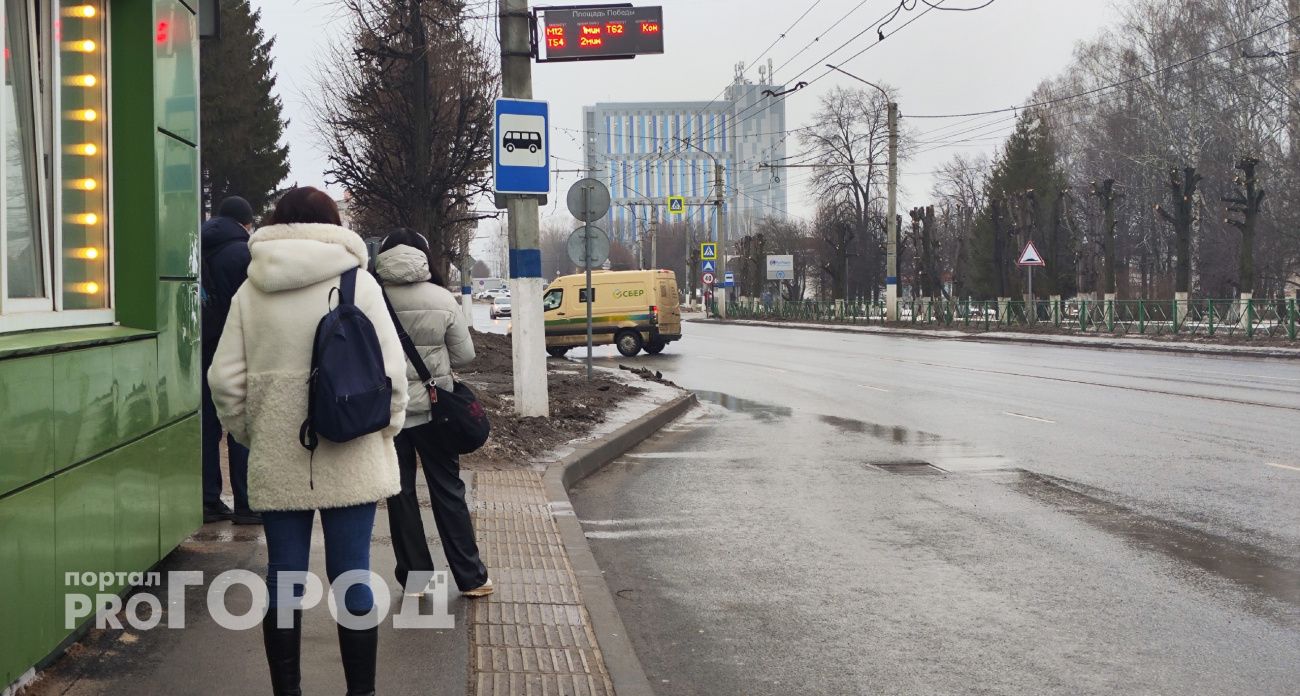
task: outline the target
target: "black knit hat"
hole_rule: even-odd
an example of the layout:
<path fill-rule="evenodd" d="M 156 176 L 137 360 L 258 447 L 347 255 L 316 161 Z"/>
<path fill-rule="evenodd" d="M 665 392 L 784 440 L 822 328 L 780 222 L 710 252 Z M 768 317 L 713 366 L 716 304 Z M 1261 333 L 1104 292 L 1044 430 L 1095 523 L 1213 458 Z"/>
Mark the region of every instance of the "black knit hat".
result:
<path fill-rule="evenodd" d="M 222 200 L 218 208 L 218 216 L 230 218 L 244 225 L 252 225 L 254 218 L 253 211 L 248 201 L 241 197 L 237 196 L 232 196 Z"/>

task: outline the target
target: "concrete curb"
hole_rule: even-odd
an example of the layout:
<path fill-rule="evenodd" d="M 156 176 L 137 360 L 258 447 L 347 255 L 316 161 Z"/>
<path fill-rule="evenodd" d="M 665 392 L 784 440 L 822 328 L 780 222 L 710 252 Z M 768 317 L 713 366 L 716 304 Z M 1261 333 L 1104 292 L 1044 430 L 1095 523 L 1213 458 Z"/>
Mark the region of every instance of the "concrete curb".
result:
<path fill-rule="evenodd" d="M 543 479 L 546 493 L 594 630 L 600 649 L 617 696 L 655 696 L 634 650 L 611 593 L 573 510 L 568 488 L 607 465 L 685 413 L 697 403 L 695 394 L 685 394 L 599 440 L 583 445 L 561 461 L 548 467 Z"/>
<path fill-rule="evenodd" d="M 692 323 L 704 323 L 777 328 L 791 330 L 816 331 L 859 335 L 909 337 L 943 340 L 1061 346 L 1102 350 L 1137 350 L 1151 352 L 1229 357 L 1300 359 L 1300 349 L 1232 346 L 1215 344 L 1211 346 L 1188 343 L 1159 343 L 1145 339 L 1120 338 L 1086 342 L 1063 340 L 1057 338 L 1077 338 L 1064 336 L 1058 337 L 1030 334 L 1020 335 L 968 333 L 948 330 L 925 330 L 885 327 L 859 328 L 829 324 L 825 326 L 754 320 L 728 320 L 694 318 L 683 320 Z"/>

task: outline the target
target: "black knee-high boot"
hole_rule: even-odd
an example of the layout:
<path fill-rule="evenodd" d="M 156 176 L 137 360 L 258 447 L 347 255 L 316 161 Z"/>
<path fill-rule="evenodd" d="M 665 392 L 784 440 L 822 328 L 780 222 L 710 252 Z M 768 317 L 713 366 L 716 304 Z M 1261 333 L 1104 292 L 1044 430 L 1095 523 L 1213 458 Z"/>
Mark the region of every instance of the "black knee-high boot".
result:
<path fill-rule="evenodd" d="M 340 649 L 347 686 L 347 696 L 374 696 L 375 687 L 378 631 L 377 627 L 360 630 L 351 630 L 339 624 L 338 631 Z"/>
<path fill-rule="evenodd" d="M 292 628 L 280 628 L 276 626 L 276 610 L 272 609 L 264 619 L 262 624 L 265 650 L 269 667 L 274 696 L 302 696 L 301 685 L 300 653 L 302 620 L 302 611 L 294 611 Z"/>

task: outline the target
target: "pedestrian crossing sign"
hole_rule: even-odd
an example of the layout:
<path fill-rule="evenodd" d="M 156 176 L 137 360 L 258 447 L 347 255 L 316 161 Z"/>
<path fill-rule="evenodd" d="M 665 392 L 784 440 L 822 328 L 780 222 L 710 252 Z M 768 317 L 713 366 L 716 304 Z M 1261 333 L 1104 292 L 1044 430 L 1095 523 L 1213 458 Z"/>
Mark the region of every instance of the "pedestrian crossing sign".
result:
<path fill-rule="evenodd" d="M 686 208 L 685 196 L 670 196 L 667 198 L 668 208 L 668 212 L 673 215 L 681 215 L 685 214 Z"/>
<path fill-rule="evenodd" d="M 713 242 L 706 242 L 701 244 L 701 249 L 700 258 L 704 261 L 717 261 L 717 245 Z"/>

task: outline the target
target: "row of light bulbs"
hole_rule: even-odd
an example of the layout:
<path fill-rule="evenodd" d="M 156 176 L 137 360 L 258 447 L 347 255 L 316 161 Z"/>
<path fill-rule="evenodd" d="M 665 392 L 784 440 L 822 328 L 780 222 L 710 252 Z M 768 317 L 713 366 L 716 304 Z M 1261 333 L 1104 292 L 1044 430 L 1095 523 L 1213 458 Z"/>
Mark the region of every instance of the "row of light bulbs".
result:
<path fill-rule="evenodd" d="M 100 48 L 94 40 L 86 39 L 63 42 L 62 48 L 69 53 L 93 54 Z M 99 13 L 94 5 L 83 4 L 63 8 L 62 15 L 67 18 L 92 19 Z M 94 88 L 99 85 L 99 78 L 91 73 L 65 77 L 63 81 L 65 85 L 73 87 Z M 86 157 L 98 156 L 100 149 L 95 143 L 87 142 L 67 146 L 64 151 L 71 155 Z M 94 109 L 78 109 L 67 112 L 66 116 L 69 120 L 86 123 L 97 122 L 100 114 Z M 103 255 L 101 249 L 94 245 L 71 250 L 70 255 L 76 258 L 89 261 L 99 261 Z M 66 183 L 70 189 L 87 192 L 99 189 L 99 183 L 95 178 L 73 178 Z M 66 219 L 69 223 L 90 227 L 98 224 L 100 219 L 97 213 L 70 214 Z M 72 291 L 90 295 L 99 294 L 103 288 L 99 283 L 91 281 L 71 284 Z"/>

